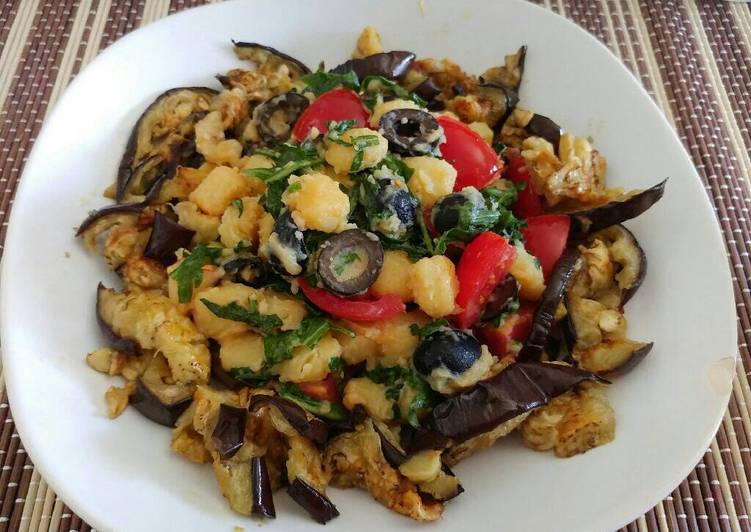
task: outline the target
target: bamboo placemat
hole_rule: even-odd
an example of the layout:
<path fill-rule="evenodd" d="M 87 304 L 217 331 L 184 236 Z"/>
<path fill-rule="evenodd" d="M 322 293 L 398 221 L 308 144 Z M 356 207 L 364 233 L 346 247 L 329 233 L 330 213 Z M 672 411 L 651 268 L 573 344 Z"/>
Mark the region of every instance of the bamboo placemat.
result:
<path fill-rule="evenodd" d="M 732 269 L 738 317 L 739 358 L 730 404 L 715 440 L 690 476 L 657 506 L 623 529 L 630 531 L 731 531 L 750 530 L 751 422 L 748 406 L 751 402 L 748 373 L 751 369 L 751 356 L 748 345 L 751 340 L 750 233 L 751 174 L 751 5 L 721 1 L 535 0 L 540 4 L 576 22 L 602 41 L 635 73 L 676 129 L 696 165 L 721 224 Z M 126 33 L 169 14 L 208 2 L 199 0 L 0 0 L 0 219 L 0 254 L 16 185 L 44 117 L 71 79 L 101 50 Z M 55 495 L 34 468 L 16 432 L 0 375 L 0 530 L 87 531 L 92 530 Z"/>

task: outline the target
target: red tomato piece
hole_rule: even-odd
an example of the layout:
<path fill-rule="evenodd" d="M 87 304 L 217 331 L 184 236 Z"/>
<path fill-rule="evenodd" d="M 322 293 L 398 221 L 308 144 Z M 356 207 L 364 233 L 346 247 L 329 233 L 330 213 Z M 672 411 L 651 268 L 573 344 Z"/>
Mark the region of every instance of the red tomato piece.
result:
<path fill-rule="evenodd" d="M 512 207 L 512 211 L 517 218 L 525 218 L 542 214 L 543 210 L 540 197 L 535 193 L 532 185 L 531 178 L 524 159 L 521 155 L 518 150 L 511 148 L 507 150 L 508 165 L 504 177 L 510 181 L 518 183 L 522 182 L 526 184 L 525 188 L 519 192 L 517 200 Z"/>
<path fill-rule="evenodd" d="M 472 186 L 480 190 L 500 175 L 503 166 L 502 162 L 494 150 L 474 131 L 465 124 L 446 116 L 439 116 L 437 120 L 444 130 L 446 141 L 439 146 L 443 158 L 457 170 L 457 177 L 454 187 L 454 191 L 459 191 L 465 187 Z"/>
<path fill-rule="evenodd" d="M 357 321 L 376 321 L 390 318 L 406 311 L 406 307 L 398 294 L 388 294 L 372 300 L 365 300 L 361 298 L 355 300 L 339 297 L 323 289 L 311 287 L 303 277 L 298 279 L 300 288 L 305 296 L 313 305 L 335 317 Z"/>
<path fill-rule="evenodd" d="M 456 305 L 462 309 L 456 318 L 456 322 L 459 327 L 464 329 L 472 327 L 480 318 L 486 302 L 495 288 L 506 276 L 516 257 L 516 250 L 506 239 L 493 232 L 485 232 L 476 236 L 466 247 L 459 261 L 457 268 L 457 275 L 459 283 L 459 292 L 456 298 Z"/>
<path fill-rule="evenodd" d="M 354 91 L 344 88 L 338 88 L 325 93 L 320 96 L 301 114 L 292 131 L 292 138 L 300 142 L 305 140 L 314 127 L 324 134 L 327 130 L 327 124 L 331 121 L 356 120 L 356 127 L 366 127 L 369 119 L 369 114 L 359 97 Z"/>
<path fill-rule="evenodd" d="M 487 346 L 491 353 L 496 357 L 501 358 L 509 354 L 513 342 L 519 342 L 523 343 L 527 338 L 531 329 L 534 315 L 534 304 L 525 303 L 514 313 L 506 317 L 499 328 L 486 324 L 477 330 L 478 339 Z"/>
<path fill-rule="evenodd" d="M 325 401 L 334 402 L 338 402 L 338 386 L 333 374 L 329 373 L 326 378 L 320 381 L 312 381 L 299 383 L 298 385 L 301 391 L 306 395 L 314 399 Z"/>
<path fill-rule="evenodd" d="M 546 215 L 534 216 L 527 218 L 527 226 L 521 229 L 526 249 L 540 261 L 546 281 L 548 279 L 556 263 L 562 254 L 566 246 L 571 221 L 569 215 L 559 214 L 548 214 Z"/>

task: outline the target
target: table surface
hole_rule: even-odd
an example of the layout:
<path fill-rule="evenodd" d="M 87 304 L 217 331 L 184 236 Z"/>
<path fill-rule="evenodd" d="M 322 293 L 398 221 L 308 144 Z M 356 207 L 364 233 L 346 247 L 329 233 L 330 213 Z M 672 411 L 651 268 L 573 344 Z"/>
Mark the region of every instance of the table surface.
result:
<path fill-rule="evenodd" d="M 747 3 L 701 0 L 674 1 L 666 0 L 536 0 L 540 4 L 576 22 L 608 46 L 638 78 L 673 125 L 695 163 L 720 222 L 732 271 L 737 310 L 739 358 L 731 399 L 717 436 L 691 475 L 654 508 L 623 529 L 631 531 L 701 531 L 751 530 L 748 511 L 751 506 L 751 420 L 747 403 L 751 404 L 748 372 L 751 368 L 750 276 L 751 222 L 748 218 L 751 191 L 751 5 Z M 0 217 L 0 254 L 16 186 L 44 117 L 71 79 L 101 50 L 126 33 L 169 14 L 208 2 L 199 0 L 0 0 Z M 35 469 L 16 432 L 0 375 L 0 530 L 91 531 L 54 493 Z"/>

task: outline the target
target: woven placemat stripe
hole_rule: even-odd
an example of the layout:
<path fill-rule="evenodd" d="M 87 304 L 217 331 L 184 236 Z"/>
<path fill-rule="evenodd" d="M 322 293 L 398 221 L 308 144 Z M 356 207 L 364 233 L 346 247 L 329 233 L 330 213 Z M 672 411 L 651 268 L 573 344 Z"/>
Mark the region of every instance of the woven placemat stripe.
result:
<path fill-rule="evenodd" d="M 633 71 L 673 122 L 698 166 L 726 233 L 730 257 L 738 273 L 734 279 L 741 317 L 739 324 L 743 360 L 749 365 L 748 340 L 751 329 L 744 309 L 749 297 L 744 272 L 749 270 L 747 242 L 740 241 L 751 225 L 739 212 L 748 213 L 749 190 L 737 180 L 718 184 L 721 175 L 742 176 L 736 163 L 750 143 L 742 118 L 749 112 L 740 74 L 748 70 L 729 63 L 732 56 L 738 66 L 751 57 L 749 35 L 751 12 L 746 5 L 730 7 L 735 24 L 731 41 L 723 40 L 722 32 L 732 28 L 726 20 L 711 18 L 721 16 L 716 3 L 696 5 L 691 13 L 670 1 L 656 7 L 647 2 L 583 1 L 542 0 L 541 4 L 576 21 L 613 49 Z M 733 398 L 719 434 L 694 473 L 665 500 L 625 529 L 630 530 L 746 530 L 749 520 L 746 511 L 751 501 L 745 467 L 749 465 L 750 422 L 746 404 L 751 397 L 744 368 L 739 363 L 739 380 L 734 383 Z M 23 95 L 21 104 L 43 111 L 54 103 L 61 89 L 98 51 L 138 25 L 158 19 L 165 14 L 205 3 L 199 0 L 121 2 L 109 0 L 83 0 L 70 4 L 77 16 L 68 16 L 73 24 L 86 16 L 82 32 L 77 25 L 69 40 L 57 47 L 57 57 L 29 73 L 20 68 L 26 55 L 35 59 L 25 47 L 15 61 L 13 82 L 18 81 L 18 91 L 9 84 L 8 93 Z M 11 415 L 0 406 L 0 443 L 3 469 L 0 473 L 0 487 L 5 479 L 15 487 L 9 524 L 32 530 L 90 530 L 53 493 L 33 470 L 14 433 Z M 1 126 L 25 124 L 23 143 L 17 150 L 21 157 L 3 161 L 0 174 L 11 185 L 0 201 L 0 209 L 6 210 L 25 156 L 38 131 L 39 118 L 19 113 L 20 105 L 0 98 L 0 146 L 6 147 L 10 138 Z M 701 72 L 700 82 L 694 90 L 677 90 L 673 84 L 681 82 L 682 61 L 688 61 L 691 81 Z M 24 85 L 19 78 L 35 79 L 49 75 L 42 102 L 32 99 L 33 85 Z M 702 118 L 691 117 L 686 109 L 703 109 L 718 100 L 721 106 Z M 6 35 L 9 41 L 23 30 L 17 12 Z M 33 2 L 19 2 L 0 7 L 0 21 L 6 11 L 21 10 Z M 708 75 L 706 53 L 725 60 Z M 0 526 L 9 506 L 9 492 L 0 504 Z M 720 151 L 702 157 L 702 153 L 718 146 Z M 27 28 L 22 45 L 30 40 L 31 27 Z M 669 27 L 683 35 L 669 36 Z M 41 19 L 46 7 L 39 13 L 31 20 Z M 738 55 L 737 47 L 747 50 Z M 0 43 L 5 36 L 0 29 Z"/>

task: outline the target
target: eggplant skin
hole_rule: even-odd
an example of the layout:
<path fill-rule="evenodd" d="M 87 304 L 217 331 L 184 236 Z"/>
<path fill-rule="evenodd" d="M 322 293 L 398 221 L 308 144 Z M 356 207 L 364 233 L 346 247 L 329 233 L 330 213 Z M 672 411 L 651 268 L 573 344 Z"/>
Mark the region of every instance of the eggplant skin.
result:
<path fill-rule="evenodd" d="M 643 282 L 646 276 L 648 268 L 648 260 L 645 252 L 632 232 L 622 225 L 618 225 L 613 227 L 624 232 L 629 239 L 639 257 L 639 271 L 637 276 L 633 283 L 622 293 L 621 300 L 621 305 L 625 305 L 635 294 Z"/>
<path fill-rule="evenodd" d="M 244 442 L 244 433 L 247 414 L 247 410 L 243 408 L 239 408 L 221 403 L 217 422 L 212 434 L 212 440 L 219 454 L 220 460 L 227 460 L 233 457 L 240 449 Z"/>
<path fill-rule="evenodd" d="M 291 498 L 307 511 L 314 520 L 320 524 L 324 524 L 340 515 L 335 505 L 324 495 L 319 492 L 300 478 L 296 478 L 288 488 L 287 491 Z"/>
<path fill-rule="evenodd" d="M 519 360 L 526 361 L 539 360 L 543 352 L 548 337 L 555 322 L 555 313 L 572 279 L 575 267 L 580 255 L 578 248 L 574 247 L 568 247 L 557 262 L 542 296 L 541 302 L 535 311 L 530 332 L 526 341 L 519 355 Z"/>
<path fill-rule="evenodd" d="M 289 400 L 274 396 L 266 395 L 254 395 L 252 398 L 248 408 L 252 411 L 267 404 L 276 408 L 280 413 L 300 435 L 313 441 L 319 444 L 325 443 L 328 438 L 328 427 L 324 422 L 317 418 L 313 418 L 309 419 L 304 409 Z"/>
<path fill-rule="evenodd" d="M 166 267 L 172 264 L 176 261 L 176 253 L 179 248 L 187 248 L 190 244 L 196 232 L 184 227 L 159 212 L 156 212 L 151 234 L 143 254 L 146 257 L 155 260 Z"/>
<path fill-rule="evenodd" d="M 609 378 L 620 376 L 634 369 L 651 351 L 653 347 L 653 342 L 647 343 L 636 342 L 629 340 L 615 340 L 611 341 L 605 341 L 588 349 L 574 352 L 574 356 L 579 362 L 579 366 L 595 372 L 600 376 Z M 616 355 L 608 357 L 612 352 Z"/>
<path fill-rule="evenodd" d="M 373 427 L 376 433 L 379 435 L 381 450 L 385 459 L 395 470 L 407 460 L 407 455 L 403 452 L 390 441 L 381 430 L 376 422 L 373 422 Z"/>
<path fill-rule="evenodd" d="M 116 184 L 116 198 L 119 204 L 125 199 L 137 168 L 150 158 L 143 155 L 137 158 L 140 129 L 152 113 L 159 111 L 159 107 L 166 99 L 183 91 L 195 92 L 209 100 L 219 93 L 215 90 L 207 87 L 177 87 L 166 91 L 161 94 L 146 108 L 137 121 L 131 132 L 118 168 Z M 193 112 L 184 120 L 194 123 L 199 119 L 200 113 Z M 157 154 L 152 154 L 152 157 L 161 157 Z M 188 132 L 192 135 L 192 125 Z M 177 127 L 184 124 L 180 123 Z"/>
<path fill-rule="evenodd" d="M 661 199 L 664 193 L 667 180 L 666 179 L 652 187 L 636 194 L 623 201 L 615 201 L 587 210 L 570 213 L 571 225 L 569 241 L 580 241 L 590 234 L 633 218 L 638 216 L 647 210 Z"/>
<path fill-rule="evenodd" d="M 276 514 L 273 499 L 273 493 L 265 457 L 263 456 L 258 457 L 254 456 L 251 462 L 251 492 L 252 500 L 251 515 L 266 518 L 275 518 Z"/>
<path fill-rule="evenodd" d="M 97 287 L 96 306 L 96 315 L 98 324 L 103 334 L 107 340 L 109 346 L 116 350 L 132 354 L 141 354 L 137 342 L 131 339 L 123 337 L 117 334 L 109 323 L 103 318 L 102 308 L 106 303 L 106 296 L 113 292 L 100 282 Z"/>
<path fill-rule="evenodd" d="M 180 416 L 188 407 L 192 401 L 192 397 L 188 397 L 170 405 L 161 402 L 147 387 L 139 378 L 135 391 L 130 397 L 130 404 L 145 417 L 158 424 L 172 428 Z"/>
<path fill-rule="evenodd" d="M 144 203 L 121 203 L 107 206 L 94 211 L 90 212 L 86 219 L 81 223 L 76 231 L 75 236 L 80 236 L 89 229 L 97 222 L 107 217 L 125 215 L 140 215 L 146 206 Z"/>
<path fill-rule="evenodd" d="M 582 382 L 589 381 L 608 382 L 594 373 L 565 365 L 536 362 L 518 362 L 510 365 L 493 378 L 480 382 L 476 387 L 449 398 L 436 406 L 428 420 L 437 431 L 458 443 L 465 441 L 472 437 L 492 430 L 502 423 L 548 403 L 550 399 L 562 394 Z"/>
<path fill-rule="evenodd" d="M 405 51 L 391 51 L 371 55 L 363 58 L 349 60 L 329 71 L 332 73 L 343 74 L 353 70 L 360 81 L 371 75 L 384 77 L 392 80 L 401 78 L 409 69 L 416 57 L 413 52 Z"/>
<path fill-rule="evenodd" d="M 310 74 L 311 70 L 303 63 L 295 58 L 272 47 L 252 42 L 245 42 L 232 40 L 235 50 L 237 56 L 242 59 L 246 59 L 244 52 L 246 50 L 260 50 L 275 56 L 286 63 L 294 65 L 300 72 L 300 75 Z"/>

